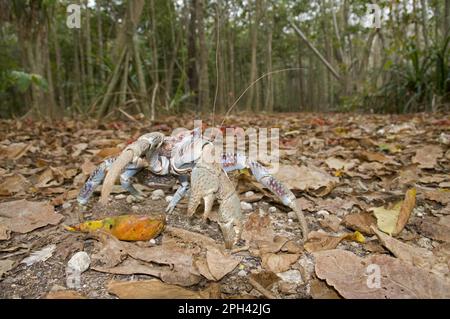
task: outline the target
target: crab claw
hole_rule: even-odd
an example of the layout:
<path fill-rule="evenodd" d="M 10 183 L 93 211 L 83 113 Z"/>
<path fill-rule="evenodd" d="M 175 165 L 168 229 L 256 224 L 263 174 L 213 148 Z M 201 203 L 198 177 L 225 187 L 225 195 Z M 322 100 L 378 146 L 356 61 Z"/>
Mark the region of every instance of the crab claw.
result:
<path fill-rule="evenodd" d="M 157 132 L 154 132 L 145 134 L 138 138 L 138 140 L 127 146 L 112 164 L 106 175 L 103 185 L 100 199 L 100 203 L 105 204 L 108 202 L 108 198 L 114 184 L 125 167 L 130 163 L 138 162 L 138 161 L 142 155 L 150 153 L 160 147 L 164 140 L 164 134 Z"/>

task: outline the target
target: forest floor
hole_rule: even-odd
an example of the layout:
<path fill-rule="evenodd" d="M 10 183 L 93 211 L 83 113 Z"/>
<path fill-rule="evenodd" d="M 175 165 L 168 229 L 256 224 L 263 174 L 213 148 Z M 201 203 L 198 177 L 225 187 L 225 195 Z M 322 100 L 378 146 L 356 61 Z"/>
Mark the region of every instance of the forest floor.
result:
<path fill-rule="evenodd" d="M 116 186 L 108 205 L 99 205 L 97 192 L 86 207 L 78 205 L 76 197 L 87 177 L 104 158 L 118 153 L 125 145 L 145 133 L 158 130 L 168 134 L 176 127 L 193 128 L 192 118 L 172 116 L 153 124 L 130 121 L 117 121 L 99 125 L 92 121 L 68 120 L 48 123 L 23 120 L 0 120 L 0 298 L 140 298 L 163 297 L 220 298 L 450 298 L 450 116 L 441 114 L 385 115 L 293 113 L 274 115 L 231 116 L 226 123 L 234 127 L 280 127 L 280 168 L 276 176 L 293 190 L 310 226 L 309 239 L 304 243 L 296 216 L 244 171 L 231 174 L 242 203 L 245 222 L 242 240 L 232 253 L 225 249 L 215 213 L 206 224 L 199 213 L 190 221 L 186 216 L 186 197 L 167 218 L 167 227 L 155 240 L 140 242 L 123 242 L 103 233 L 88 234 L 68 231 L 62 226 L 77 224 L 89 220 L 125 214 L 164 215 L 168 196 L 175 192 L 175 185 L 139 187 L 148 197 L 139 202 Z M 81 274 L 79 286 L 68 283 L 67 265 L 72 256 L 82 250 L 90 256 L 90 268 Z M 152 191 L 162 189 L 166 195 L 157 197 Z"/>

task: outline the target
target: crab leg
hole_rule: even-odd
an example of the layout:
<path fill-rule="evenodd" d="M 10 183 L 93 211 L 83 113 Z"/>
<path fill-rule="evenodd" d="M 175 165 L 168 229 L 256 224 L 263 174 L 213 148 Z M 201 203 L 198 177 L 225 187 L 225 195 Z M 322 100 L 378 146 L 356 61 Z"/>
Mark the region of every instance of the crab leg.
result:
<path fill-rule="evenodd" d="M 149 154 L 159 147 L 160 147 L 164 140 L 164 134 L 157 132 L 144 134 L 135 142 L 127 146 L 112 164 L 107 173 L 103 184 L 100 201 L 102 204 L 106 204 L 108 200 L 108 197 L 116 180 L 125 168 L 130 164 L 138 164 L 140 157 L 145 154 Z"/>
<path fill-rule="evenodd" d="M 77 199 L 81 205 L 85 205 L 88 201 L 99 184 L 100 185 L 102 183 L 108 171 L 116 159 L 117 158 L 113 157 L 107 159 L 100 164 L 94 171 L 86 182 L 81 189 Z M 143 196 L 131 183 L 131 178 L 144 167 L 146 166 L 146 162 L 140 159 L 136 164 L 130 164 L 126 166 L 123 172 L 120 176 L 120 182 L 122 187 L 133 195 L 136 196 Z"/>
<path fill-rule="evenodd" d="M 185 195 L 189 189 L 190 186 L 189 181 L 189 177 L 185 175 L 180 175 L 179 180 L 181 185 L 173 196 L 172 199 L 166 209 L 167 214 L 168 213 L 172 213 L 178 203 Z"/>
<path fill-rule="evenodd" d="M 269 189 L 272 193 L 276 195 L 284 205 L 291 208 L 296 213 L 301 225 L 303 236 L 305 240 L 308 233 L 308 226 L 302 211 L 297 205 L 295 195 L 291 192 L 289 188 L 279 181 L 267 171 L 267 169 L 257 162 L 248 160 L 245 155 L 226 153 L 221 156 L 221 163 L 223 168 L 227 172 L 240 169 L 249 168 L 257 181 Z"/>

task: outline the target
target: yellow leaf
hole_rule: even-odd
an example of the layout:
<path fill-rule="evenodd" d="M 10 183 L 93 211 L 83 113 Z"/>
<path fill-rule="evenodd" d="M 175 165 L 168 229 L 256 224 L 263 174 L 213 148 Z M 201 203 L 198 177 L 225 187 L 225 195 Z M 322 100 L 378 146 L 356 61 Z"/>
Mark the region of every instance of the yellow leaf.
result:
<path fill-rule="evenodd" d="M 149 240 L 159 235 L 165 226 L 165 220 L 157 217 L 156 219 L 146 215 L 122 215 L 120 216 L 109 217 L 101 220 L 88 221 L 74 226 L 65 226 L 65 229 L 69 231 L 92 232 L 100 229 L 111 234 L 120 240 L 131 241 L 140 241 Z"/>
<path fill-rule="evenodd" d="M 388 209 L 383 207 L 374 207 L 370 209 L 374 214 L 377 219 L 377 225 L 379 229 L 386 233 L 390 235 L 396 235 L 400 233 L 403 229 L 406 224 L 415 205 L 416 195 L 416 189 L 412 188 L 406 192 L 404 200 L 396 203 L 393 207 Z"/>

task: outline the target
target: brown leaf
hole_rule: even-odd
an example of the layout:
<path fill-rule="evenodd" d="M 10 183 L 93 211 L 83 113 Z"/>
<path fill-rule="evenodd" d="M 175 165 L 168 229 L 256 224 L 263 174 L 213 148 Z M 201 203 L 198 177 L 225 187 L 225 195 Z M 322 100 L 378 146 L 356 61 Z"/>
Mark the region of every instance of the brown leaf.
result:
<path fill-rule="evenodd" d="M 426 199 L 430 200 L 446 205 L 450 203 L 450 190 L 448 189 L 436 189 L 438 190 L 427 191 L 423 192 Z"/>
<path fill-rule="evenodd" d="M 450 227 L 448 221 L 450 215 L 445 217 L 441 217 L 438 221 L 434 220 L 430 221 L 426 220 L 421 221 L 418 225 L 419 232 L 423 235 L 432 239 L 441 241 L 450 242 Z"/>
<path fill-rule="evenodd" d="M 187 243 L 192 243 L 207 248 L 211 247 L 220 249 L 221 245 L 217 244 L 213 239 L 207 236 L 197 233 L 189 231 L 184 229 L 171 226 L 166 226 L 164 232 L 165 235 L 175 237 Z M 164 236 L 163 240 L 167 237 Z"/>
<path fill-rule="evenodd" d="M 310 286 L 310 292 L 313 299 L 342 299 L 342 298 L 333 287 L 328 286 L 324 280 L 321 280 L 315 279 L 311 281 Z"/>
<path fill-rule="evenodd" d="M 319 168 L 311 166 L 310 167 L 304 166 L 284 165 L 280 165 L 279 171 L 274 176 L 292 190 L 311 191 L 319 191 L 319 196 L 324 196 L 330 192 L 336 186 L 339 181 L 339 178 L 334 177 Z"/>
<path fill-rule="evenodd" d="M 5 260 L 0 260 L 0 277 L 1 279 L 3 275 L 9 271 L 14 268 L 15 262 L 12 260 L 7 259 Z"/>
<path fill-rule="evenodd" d="M 371 230 L 371 225 L 376 225 L 376 219 L 373 215 L 373 214 L 367 212 L 363 212 L 365 213 L 362 213 L 346 215 L 343 220 L 343 224 L 348 228 L 353 230 L 360 231 L 360 232 L 368 235 L 372 235 L 373 233 L 372 228 Z"/>
<path fill-rule="evenodd" d="M 358 161 L 356 160 L 347 161 L 339 158 L 334 157 L 330 157 L 325 160 L 325 162 L 330 169 L 337 170 L 342 170 L 347 171 L 351 169 L 357 165 Z"/>
<path fill-rule="evenodd" d="M 262 209 L 259 213 L 255 212 L 249 215 L 248 218 L 243 227 L 241 238 L 254 246 L 257 245 L 257 241 L 273 242 L 275 234 L 273 229 L 272 220 L 269 214 L 262 214 Z"/>
<path fill-rule="evenodd" d="M 384 255 L 372 255 L 365 258 L 361 258 L 351 252 L 337 249 L 313 253 L 316 261 L 315 272 L 320 279 L 326 280 L 327 284 L 332 286 L 345 298 L 374 298 L 379 299 L 412 298 L 416 299 L 425 298 L 450 298 L 450 284 L 442 277 L 417 267 L 412 266 L 404 261 Z M 371 264 L 380 267 L 380 288 L 374 288 L 367 283 L 375 284 L 377 282 L 371 282 L 368 276 L 375 273 L 369 267 Z"/>
<path fill-rule="evenodd" d="M 393 255 L 402 260 L 414 266 L 428 270 L 432 270 L 434 265 L 439 263 L 439 260 L 434 256 L 432 252 L 426 249 L 419 247 L 415 247 L 402 242 L 380 231 L 374 226 L 372 226 L 373 231 L 377 236 L 380 241 Z"/>
<path fill-rule="evenodd" d="M 10 196 L 17 193 L 22 193 L 26 191 L 31 185 L 31 184 L 26 178 L 19 174 L 14 174 L 14 175 L 4 178 L 3 182 L 0 185 L 0 196 Z"/>
<path fill-rule="evenodd" d="M 103 242 L 103 246 L 99 252 L 93 255 L 93 260 L 103 265 L 91 268 L 98 271 L 121 274 L 131 274 L 140 273 L 152 275 L 160 278 L 164 281 L 172 284 L 176 284 L 184 286 L 190 286 L 199 282 L 201 278 L 198 275 L 193 263 L 193 253 L 199 251 L 187 248 L 179 247 L 174 243 L 164 243 L 160 246 L 148 247 L 140 247 L 133 243 L 124 242 L 120 241 L 108 234 L 102 233 L 97 234 Z M 137 259 L 149 263 L 151 264 L 147 264 L 137 261 Z M 134 259 L 129 258 L 123 261 L 128 255 Z"/>
<path fill-rule="evenodd" d="M 231 255 L 227 255 L 220 251 L 216 249 L 208 249 L 206 256 L 206 259 L 210 272 L 215 279 L 218 280 L 222 279 L 225 275 L 234 270 L 241 261 L 243 257 L 239 257 Z"/>
<path fill-rule="evenodd" d="M 263 287 L 266 289 L 270 290 L 275 283 L 281 280 L 274 272 L 270 271 L 264 271 L 254 274 L 250 274 L 251 279 L 252 278 L 257 282 Z"/>
<path fill-rule="evenodd" d="M 326 233 L 313 231 L 309 233 L 307 242 L 304 244 L 304 248 L 309 252 L 313 252 L 317 251 L 333 249 L 337 247 L 337 245 L 345 238 L 342 236 L 333 236 Z"/>
<path fill-rule="evenodd" d="M 10 238 L 10 230 L 5 226 L 7 225 L 0 224 L 0 240 L 6 240 Z M 0 218 L 1 220 L 1 216 Z"/>
<path fill-rule="evenodd" d="M 417 150 L 415 155 L 412 159 L 413 164 L 414 163 L 418 163 L 419 164 L 419 168 L 433 168 L 437 164 L 437 160 L 441 157 L 443 156 L 443 151 L 440 146 L 434 145 L 427 145 L 422 147 Z"/>
<path fill-rule="evenodd" d="M 128 281 L 124 282 L 114 281 L 110 282 L 107 287 L 109 292 L 117 296 L 122 299 L 202 299 L 211 297 L 209 291 L 194 291 L 173 285 L 167 284 L 155 279 L 151 280 L 135 281 Z"/>
<path fill-rule="evenodd" d="M 397 221 L 395 229 L 393 234 L 396 235 L 400 233 L 403 229 L 407 223 L 412 212 L 415 206 L 416 200 L 416 190 L 417 189 L 413 188 L 407 191 L 402 205 L 400 211 Z"/>
<path fill-rule="evenodd" d="M 99 238 L 101 242 L 99 251 L 92 255 L 93 264 L 98 264 L 104 267 L 108 268 L 113 267 L 117 265 L 123 261 L 126 257 L 127 253 L 124 246 L 124 243 L 120 241 L 112 235 L 105 232 L 99 232 L 94 234 L 95 237 Z"/>
<path fill-rule="evenodd" d="M 319 223 L 322 227 L 327 228 L 333 231 L 333 232 L 337 232 L 341 228 L 340 223 L 341 225 L 341 219 L 338 217 L 334 215 L 326 215 L 323 220 L 319 220 Z"/>
<path fill-rule="evenodd" d="M 85 299 L 87 298 L 78 292 L 73 290 L 59 290 L 57 291 L 51 291 L 43 298 L 48 299 Z"/>
<path fill-rule="evenodd" d="M 14 143 L 7 146 L 0 145 L 0 158 L 4 158 L 12 160 L 17 160 L 21 158 L 31 147 L 32 146 L 31 144 L 21 143 Z"/>
<path fill-rule="evenodd" d="M 382 163 L 387 163 L 391 161 L 393 161 L 382 153 L 377 153 L 368 151 L 364 151 L 360 153 L 360 156 L 370 162 L 374 162 L 374 161 Z"/>
<path fill-rule="evenodd" d="M 54 207 L 44 202 L 32 202 L 25 200 L 18 200 L 16 201 L 5 202 L 0 204 L 0 224 L 5 225 L 7 229 L 13 232 L 26 233 L 38 228 L 51 224 L 52 225 L 58 224 L 63 218 L 63 216 L 54 212 Z"/>
<path fill-rule="evenodd" d="M 271 253 L 267 253 L 262 255 L 262 267 L 269 271 L 276 273 L 287 271 L 293 263 L 295 263 L 299 259 L 300 255 L 298 254 L 291 254 L 281 253 L 277 254 Z"/>

